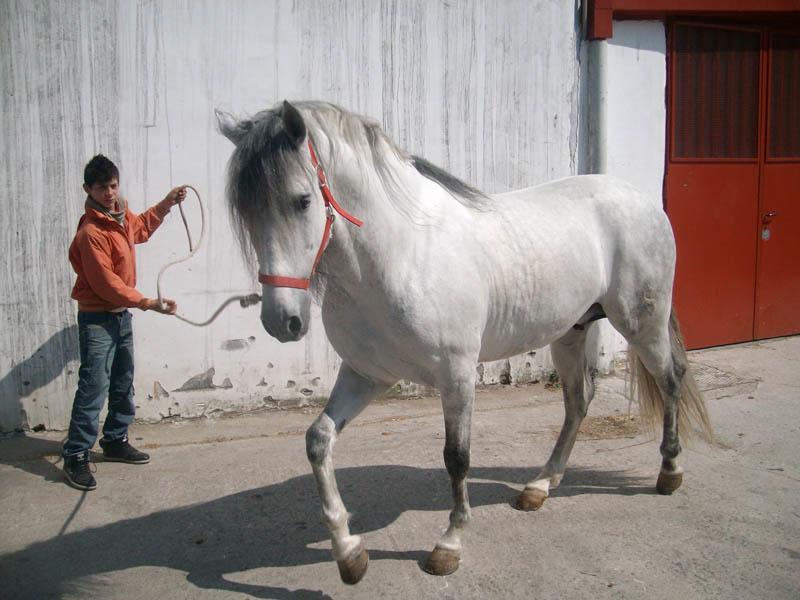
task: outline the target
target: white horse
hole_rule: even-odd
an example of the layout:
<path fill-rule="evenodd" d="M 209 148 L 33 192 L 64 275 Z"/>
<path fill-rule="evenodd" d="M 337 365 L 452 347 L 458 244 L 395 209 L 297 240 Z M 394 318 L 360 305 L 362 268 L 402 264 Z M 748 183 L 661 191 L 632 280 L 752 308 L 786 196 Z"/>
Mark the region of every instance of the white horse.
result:
<path fill-rule="evenodd" d="M 298 341 L 307 331 L 312 293 L 320 303 L 326 334 L 343 362 L 326 407 L 306 432 L 307 453 L 318 485 L 325 522 L 331 533 L 333 554 L 345 583 L 357 583 L 366 572 L 368 557 L 360 537 L 349 532 L 348 514 L 337 488 L 332 457 L 333 444 L 343 428 L 373 400 L 401 379 L 436 386 L 441 392 L 445 430 L 444 461 L 451 480 L 454 505 L 446 533 L 436 544 L 424 567 L 427 572 L 443 576 L 459 568 L 462 530 L 471 517 L 466 482 L 470 458 L 470 437 L 477 362 L 501 359 L 549 344 L 563 387 L 566 418 L 552 454 L 541 472 L 527 484 L 515 502 L 521 510 L 537 510 L 559 482 L 594 391 L 584 352 L 587 332 L 595 319 L 607 318 L 626 339 L 638 376 L 641 414 L 663 422 L 662 462 L 656 490 L 668 495 L 681 485 L 679 430 L 683 436 L 697 428 L 711 435 L 704 402 L 695 389 L 671 306 L 675 246 L 669 222 L 660 207 L 626 183 L 604 176 L 573 177 L 489 198 L 422 159 L 401 152 L 376 123 L 325 102 L 284 103 L 242 121 L 217 111 L 220 130 L 236 147 L 229 164 L 228 194 L 233 220 L 246 251 L 256 255 L 263 287 L 262 324 L 280 342 Z"/>

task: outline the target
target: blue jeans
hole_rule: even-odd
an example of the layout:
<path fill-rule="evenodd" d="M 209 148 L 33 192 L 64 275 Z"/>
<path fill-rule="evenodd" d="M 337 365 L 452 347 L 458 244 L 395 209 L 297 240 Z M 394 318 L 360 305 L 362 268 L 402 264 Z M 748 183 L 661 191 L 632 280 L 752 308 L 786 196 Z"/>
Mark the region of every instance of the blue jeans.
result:
<path fill-rule="evenodd" d="M 119 312 L 78 312 L 79 341 L 81 362 L 78 387 L 74 400 L 68 436 L 63 453 L 65 457 L 81 454 L 92 448 L 98 436 L 99 416 L 107 396 L 109 409 L 103 428 L 104 438 L 109 441 L 125 439 L 135 411 L 133 381 L 134 372 L 133 351 L 132 316 L 129 310 Z"/>

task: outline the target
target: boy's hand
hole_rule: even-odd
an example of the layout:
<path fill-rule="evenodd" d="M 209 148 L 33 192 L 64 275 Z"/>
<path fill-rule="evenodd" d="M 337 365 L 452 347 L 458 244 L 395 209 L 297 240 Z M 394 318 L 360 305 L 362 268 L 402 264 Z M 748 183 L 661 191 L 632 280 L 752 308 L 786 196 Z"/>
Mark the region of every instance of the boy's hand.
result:
<path fill-rule="evenodd" d="M 158 299 L 147 299 L 147 310 L 153 310 L 162 314 L 172 315 L 176 313 L 177 309 L 177 304 L 173 299 L 163 298 L 163 304 L 159 303 Z"/>
<path fill-rule="evenodd" d="M 183 201 L 186 196 L 186 186 L 178 186 L 180 187 L 173 188 L 157 206 L 157 210 L 160 217 L 163 218 L 168 214 L 173 206 Z"/>
<path fill-rule="evenodd" d="M 165 207 L 170 208 L 175 205 L 181 202 L 185 199 L 186 195 L 186 186 L 180 186 L 172 189 L 165 197 L 162 203 Z"/>

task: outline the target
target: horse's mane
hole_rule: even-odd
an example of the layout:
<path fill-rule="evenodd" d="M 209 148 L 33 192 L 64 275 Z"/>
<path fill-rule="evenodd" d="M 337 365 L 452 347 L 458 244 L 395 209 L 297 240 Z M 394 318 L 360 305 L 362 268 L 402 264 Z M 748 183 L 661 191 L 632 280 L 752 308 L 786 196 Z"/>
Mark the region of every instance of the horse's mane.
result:
<path fill-rule="evenodd" d="M 485 194 L 449 173 L 443 169 L 423 158 L 415 155 L 410 155 L 411 163 L 418 172 L 425 177 L 438 183 L 450 192 L 456 199 L 469 206 L 474 205 L 474 201 L 486 199 Z"/>
<path fill-rule="evenodd" d="M 423 158 L 405 153 L 386 134 L 378 123 L 371 119 L 346 110 L 332 103 L 316 101 L 303 101 L 292 103 L 301 113 L 312 136 L 326 138 L 332 141 L 326 167 L 330 174 L 335 172 L 338 155 L 336 143 L 343 142 L 352 148 L 364 167 L 371 168 L 375 171 L 389 198 L 401 212 L 413 219 L 426 211 L 406 188 L 397 170 L 397 164 L 410 165 L 422 176 L 441 185 L 458 203 L 480 211 L 487 197 L 483 193 Z M 299 160 L 299 156 L 283 129 L 280 104 L 271 109 L 265 110 L 238 124 L 243 134 L 230 160 L 227 192 L 233 225 L 246 255 L 251 256 L 254 230 L 246 226 L 259 222 L 264 200 L 277 196 L 283 191 L 280 174 L 291 164 L 299 166 L 313 176 L 311 165 Z"/>

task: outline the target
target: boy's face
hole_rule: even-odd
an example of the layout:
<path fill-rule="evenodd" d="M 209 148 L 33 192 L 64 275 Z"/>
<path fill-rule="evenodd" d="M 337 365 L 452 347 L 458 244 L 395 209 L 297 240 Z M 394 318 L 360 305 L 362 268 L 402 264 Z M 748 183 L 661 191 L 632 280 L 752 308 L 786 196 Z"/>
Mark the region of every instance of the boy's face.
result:
<path fill-rule="evenodd" d="M 118 179 L 115 178 L 105 183 L 94 183 L 91 187 L 84 183 L 83 186 L 84 191 L 96 202 L 108 210 L 115 210 L 118 197 L 118 187 L 119 189 Z"/>

